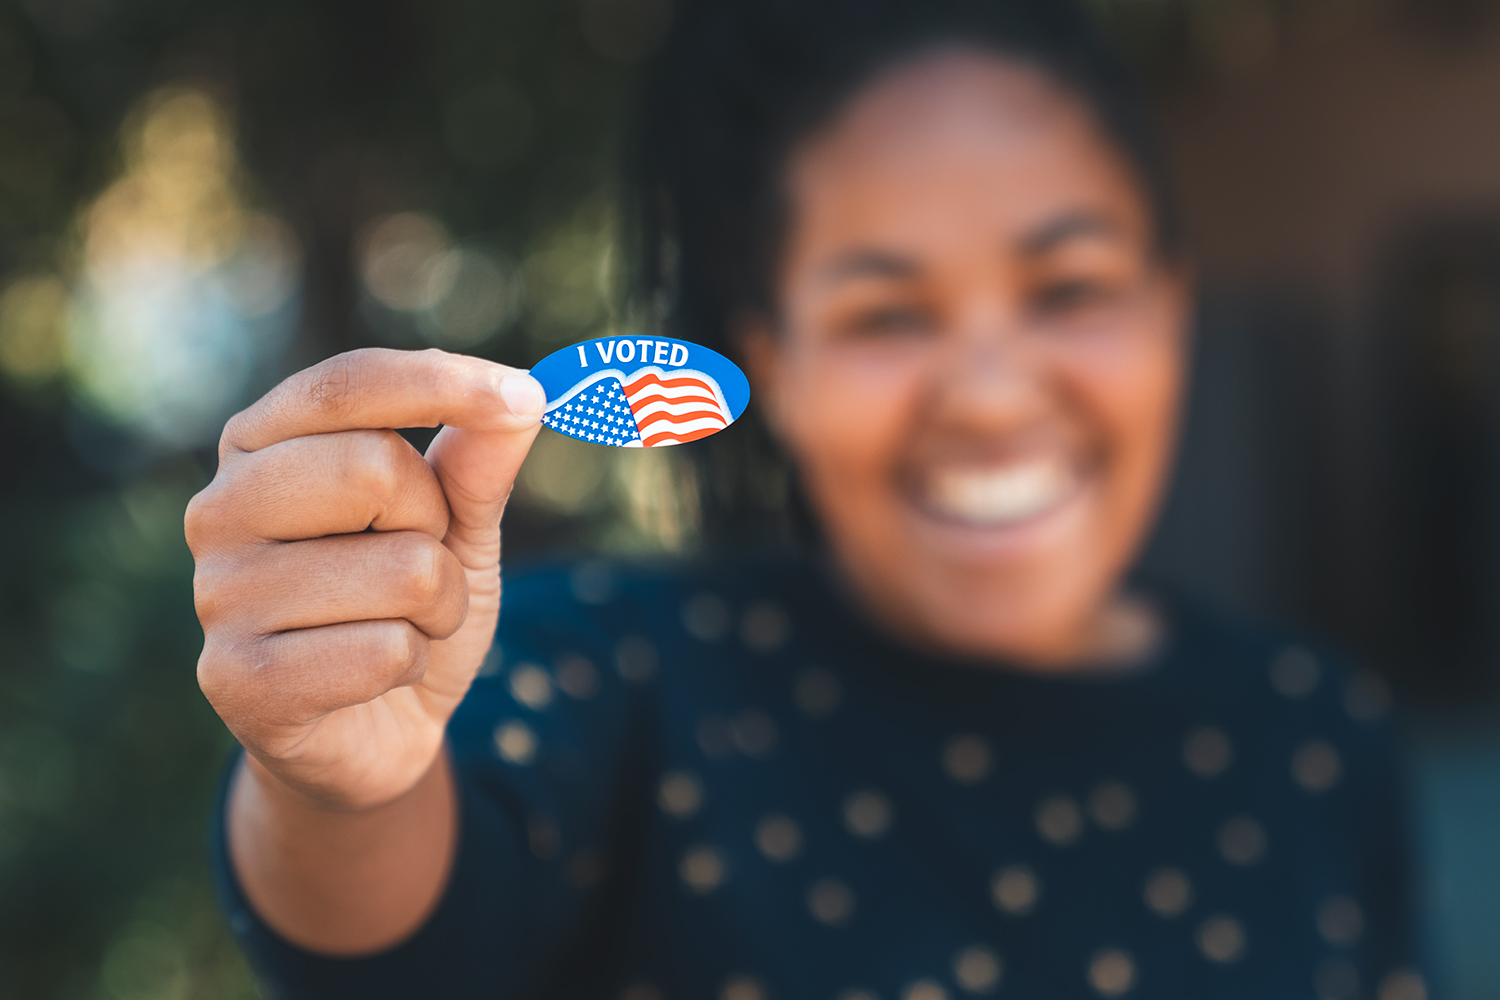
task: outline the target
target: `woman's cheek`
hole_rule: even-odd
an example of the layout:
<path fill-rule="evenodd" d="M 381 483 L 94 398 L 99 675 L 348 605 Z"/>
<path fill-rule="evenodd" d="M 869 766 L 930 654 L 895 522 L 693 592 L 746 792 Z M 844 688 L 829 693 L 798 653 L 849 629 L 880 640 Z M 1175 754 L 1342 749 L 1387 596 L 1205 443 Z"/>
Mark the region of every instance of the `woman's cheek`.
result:
<path fill-rule="evenodd" d="M 1104 438 L 1108 461 L 1108 494 L 1113 497 L 1110 520 L 1128 532 L 1138 532 L 1150 515 L 1164 487 L 1175 433 L 1182 369 L 1180 348 L 1157 328 L 1144 325 L 1129 331 L 1119 331 L 1076 358 L 1074 370 L 1079 392 L 1085 399 Z"/>
<path fill-rule="evenodd" d="M 906 436 L 917 391 L 917 366 L 913 359 L 890 352 L 830 351 L 812 370 L 800 388 L 807 417 L 804 432 L 807 440 L 822 441 L 821 451 L 829 452 L 848 473 L 861 469 L 877 473 L 895 465 L 900 443 Z"/>

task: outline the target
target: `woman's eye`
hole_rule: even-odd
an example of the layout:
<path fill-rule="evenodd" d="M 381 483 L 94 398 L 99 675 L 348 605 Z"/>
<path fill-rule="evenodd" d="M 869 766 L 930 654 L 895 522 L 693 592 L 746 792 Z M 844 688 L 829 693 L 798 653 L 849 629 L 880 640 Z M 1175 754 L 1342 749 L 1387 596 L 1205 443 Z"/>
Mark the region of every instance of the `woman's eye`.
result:
<path fill-rule="evenodd" d="M 852 316 L 845 325 L 846 332 L 859 337 L 875 337 L 898 336 L 922 333 L 931 328 L 931 317 L 926 310 L 915 307 L 883 307 L 865 310 Z"/>
<path fill-rule="evenodd" d="M 1085 279 L 1052 282 L 1042 286 L 1034 295 L 1034 307 L 1041 315 L 1065 313 L 1106 302 L 1113 295 L 1112 289 L 1107 283 Z"/>

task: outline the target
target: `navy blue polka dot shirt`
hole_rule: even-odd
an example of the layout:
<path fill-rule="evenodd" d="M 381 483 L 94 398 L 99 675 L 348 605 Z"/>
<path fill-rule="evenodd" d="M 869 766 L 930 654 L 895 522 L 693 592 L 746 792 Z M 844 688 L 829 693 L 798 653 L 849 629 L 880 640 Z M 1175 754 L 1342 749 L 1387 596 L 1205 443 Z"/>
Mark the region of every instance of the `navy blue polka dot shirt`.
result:
<path fill-rule="evenodd" d="M 458 854 L 445 897 L 420 932 L 389 952 L 351 960 L 312 956 L 281 940 L 255 916 L 234 883 L 218 830 L 217 869 L 231 923 L 270 998 L 386 997 L 601 998 L 616 1000 L 883 1000 L 1188 998 L 1425 1000 L 1411 936 L 1404 829 L 1381 683 L 1319 651 L 1163 596 L 1170 637 L 1152 663 L 1134 672 L 1053 678 L 936 658 L 906 649 L 861 621 L 818 570 L 792 563 L 706 572 L 629 570 L 593 564 L 507 578 L 497 647 L 449 727 L 463 810 Z"/>

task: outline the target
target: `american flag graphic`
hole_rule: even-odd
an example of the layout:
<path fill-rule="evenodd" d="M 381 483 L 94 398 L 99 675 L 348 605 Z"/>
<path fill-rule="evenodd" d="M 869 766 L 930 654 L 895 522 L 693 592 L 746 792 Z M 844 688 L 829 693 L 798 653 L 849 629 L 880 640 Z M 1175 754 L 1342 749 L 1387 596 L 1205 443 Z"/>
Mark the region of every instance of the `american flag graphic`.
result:
<path fill-rule="evenodd" d="M 622 447 L 652 447 L 673 445 L 701 438 L 725 428 L 732 421 L 717 385 L 705 374 L 691 370 L 676 370 L 664 373 L 658 367 L 636 371 L 624 380 L 609 374 L 589 384 L 544 414 L 543 422 L 555 430 L 578 439 Z"/>

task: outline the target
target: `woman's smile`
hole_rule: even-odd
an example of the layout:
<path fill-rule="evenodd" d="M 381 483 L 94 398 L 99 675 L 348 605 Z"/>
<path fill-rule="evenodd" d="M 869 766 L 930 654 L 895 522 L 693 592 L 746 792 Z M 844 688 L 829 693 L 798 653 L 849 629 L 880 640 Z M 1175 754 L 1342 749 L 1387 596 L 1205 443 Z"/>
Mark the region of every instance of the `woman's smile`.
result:
<path fill-rule="evenodd" d="M 1074 464 L 1057 455 L 1039 455 L 996 466 L 941 466 L 928 470 L 918 477 L 913 493 L 913 499 L 918 510 L 930 517 L 962 526 L 981 529 L 1003 529 L 1034 520 L 1059 508 L 1081 488 L 1082 478 Z"/>

